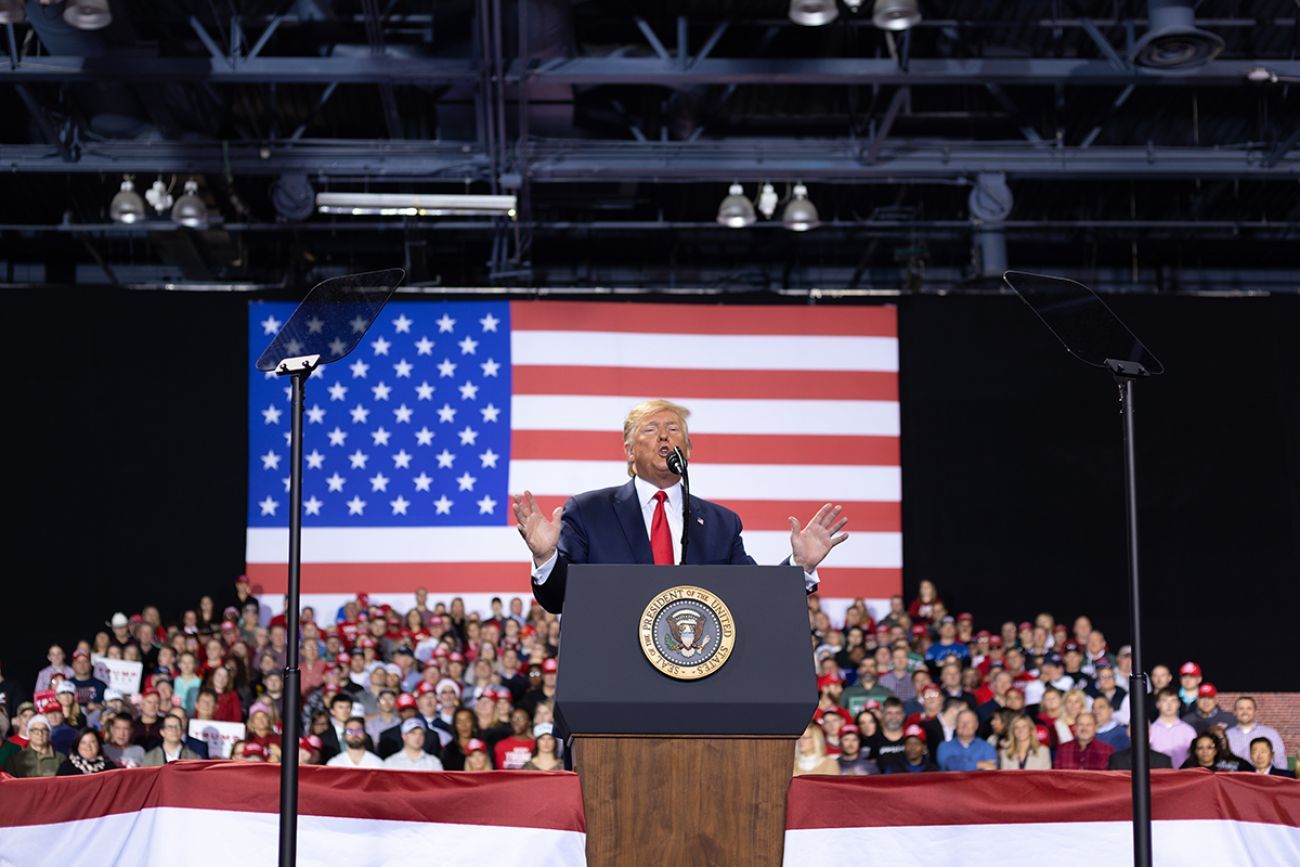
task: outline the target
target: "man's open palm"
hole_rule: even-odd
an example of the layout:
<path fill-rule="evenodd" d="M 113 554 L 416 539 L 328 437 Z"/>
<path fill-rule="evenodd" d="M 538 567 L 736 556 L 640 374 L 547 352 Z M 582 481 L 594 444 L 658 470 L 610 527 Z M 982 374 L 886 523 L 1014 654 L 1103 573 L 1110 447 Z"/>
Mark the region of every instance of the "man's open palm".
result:
<path fill-rule="evenodd" d="M 555 552 L 562 527 L 561 518 L 564 507 L 560 506 L 554 509 L 549 519 L 538 505 L 530 491 L 525 490 L 521 496 L 511 496 L 512 507 L 519 531 L 533 555 L 535 564 L 539 566 L 547 561 Z"/>

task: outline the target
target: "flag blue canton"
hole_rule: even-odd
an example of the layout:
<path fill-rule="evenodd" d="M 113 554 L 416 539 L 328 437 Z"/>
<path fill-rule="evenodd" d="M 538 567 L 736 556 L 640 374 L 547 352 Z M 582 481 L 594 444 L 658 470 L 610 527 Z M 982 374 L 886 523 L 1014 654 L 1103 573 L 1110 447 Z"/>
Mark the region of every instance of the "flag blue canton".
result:
<path fill-rule="evenodd" d="M 498 525 L 506 524 L 510 437 L 510 319 L 508 302 L 390 302 L 349 357 L 319 368 L 307 382 L 304 421 L 304 526 L 383 527 Z M 288 527 L 291 405 L 288 379 L 257 371 L 253 364 L 296 308 L 292 303 L 253 302 L 249 306 L 249 527 Z"/>

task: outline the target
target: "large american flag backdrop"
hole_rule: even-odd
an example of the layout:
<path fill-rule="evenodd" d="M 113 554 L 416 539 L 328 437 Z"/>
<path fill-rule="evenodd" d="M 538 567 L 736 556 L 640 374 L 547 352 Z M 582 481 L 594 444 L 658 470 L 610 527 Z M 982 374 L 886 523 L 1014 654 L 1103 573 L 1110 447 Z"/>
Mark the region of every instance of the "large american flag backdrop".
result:
<path fill-rule="evenodd" d="M 823 502 L 844 503 L 851 533 L 821 568 L 822 597 L 883 599 L 902 590 L 897 321 L 893 307 L 820 308 L 524 301 L 450 302 L 390 302 L 348 359 L 320 368 L 308 383 L 305 422 L 303 594 L 322 605 L 361 591 L 408 601 L 417 586 L 437 597 L 528 594 L 529 558 L 509 510 L 509 493 L 530 489 L 548 510 L 577 492 L 626 482 L 621 425 L 628 408 L 646 398 L 667 397 L 691 408 L 693 491 L 736 510 L 744 522 L 746 548 L 759 562 L 776 563 L 789 554 L 789 515 L 805 522 Z M 254 370 L 253 362 L 294 309 L 293 304 L 255 302 L 249 305 L 250 407 L 247 563 L 250 577 L 266 594 L 283 594 L 286 584 L 290 408 L 287 381 Z"/>

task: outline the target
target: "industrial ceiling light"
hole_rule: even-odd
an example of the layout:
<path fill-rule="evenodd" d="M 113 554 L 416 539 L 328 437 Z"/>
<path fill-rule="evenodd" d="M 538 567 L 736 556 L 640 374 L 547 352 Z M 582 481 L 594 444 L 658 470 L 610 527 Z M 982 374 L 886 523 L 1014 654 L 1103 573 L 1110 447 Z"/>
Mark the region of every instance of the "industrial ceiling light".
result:
<path fill-rule="evenodd" d="M 278 214 L 286 220 L 296 222 L 307 220 L 314 211 L 315 191 L 305 174 L 286 174 L 277 179 L 272 185 L 270 191 L 271 200 Z"/>
<path fill-rule="evenodd" d="M 1224 48 L 1224 40 L 1216 34 L 1196 28 L 1193 0 L 1148 0 L 1148 28 L 1146 34 L 1135 44 L 1131 58 L 1133 62 L 1140 66 L 1168 71 L 1184 71 L 1199 68 L 1218 55 Z"/>
<path fill-rule="evenodd" d="M 22 23 L 25 19 L 25 0 L 0 0 L 0 24 L 13 24 Z"/>
<path fill-rule="evenodd" d="M 783 222 L 786 228 L 798 232 L 803 232 L 817 227 L 820 223 L 817 209 L 807 197 L 808 192 L 806 187 L 801 183 L 796 183 L 793 189 L 791 201 L 787 204 L 783 214 Z"/>
<path fill-rule="evenodd" d="M 902 31 L 907 30 L 919 23 L 922 19 L 917 0 L 875 0 L 873 8 L 873 22 L 877 28 L 892 31 Z"/>
<path fill-rule="evenodd" d="M 827 24 L 835 20 L 838 15 L 838 10 L 835 0 L 791 0 L 789 11 L 789 17 L 794 23 L 806 26 L 819 26 Z"/>
<path fill-rule="evenodd" d="M 396 216 L 504 216 L 514 219 L 517 215 L 517 197 L 512 195 L 460 194 L 362 193 L 322 192 L 315 196 L 317 211 L 326 214 Z"/>
<path fill-rule="evenodd" d="M 106 27 L 112 22 L 112 16 L 108 0 L 69 0 L 65 6 L 63 17 L 66 23 L 75 28 L 82 30 L 98 30 Z"/>
<path fill-rule="evenodd" d="M 763 183 L 758 200 L 758 210 L 764 217 L 770 219 L 774 214 L 779 200 L 775 190 L 771 183 Z"/>
<path fill-rule="evenodd" d="M 183 195 L 177 199 L 171 213 L 172 220 L 179 225 L 189 228 L 202 229 L 207 228 L 208 218 L 208 210 L 205 204 L 198 195 L 198 182 L 192 179 L 185 182 Z"/>
<path fill-rule="evenodd" d="M 133 183 L 129 176 L 124 176 L 119 192 L 113 197 L 110 206 L 110 217 L 115 223 L 132 224 L 145 219 L 145 212 L 144 203 L 139 194 L 135 192 Z"/>
<path fill-rule="evenodd" d="M 740 184 L 736 183 L 729 186 L 728 195 L 721 201 L 716 219 L 719 224 L 732 228 L 743 228 L 754 224 L 757 218 L 752 204 L 744 195 L 743 188 Z"/>

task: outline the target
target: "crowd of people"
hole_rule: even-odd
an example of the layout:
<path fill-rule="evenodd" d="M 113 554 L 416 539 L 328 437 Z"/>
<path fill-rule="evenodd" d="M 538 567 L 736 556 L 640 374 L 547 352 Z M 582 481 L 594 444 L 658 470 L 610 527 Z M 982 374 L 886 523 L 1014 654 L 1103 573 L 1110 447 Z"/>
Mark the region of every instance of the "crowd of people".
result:
<path fill-rule="evenodd" d="M 421 589 L 405 612 L 359 595 L 335 612 L 300 611 L 300 694 L 287 696 L 284 674 L 291 632 L 285 614 L 269 617 L 242 576 L 222 609 L 210 596 L 166 624 L 152 605 L 135 615 L 115 614 L 96 635 L 71 647 L 53 644 L 30 690 L 0 670 L 0 768 L 15 777 L 75 775 L 194 759 L 279 762 L 286 748 L 297 748 L 300 763 L 418 771 L 552 770 L 565 768 L 565 749 L 553 725 L 560 619 L 522 598 L 492 599 L 490 612 L 467 611 L 461 599 L 433 603 Z M 793 773 L 855 775 L 963 770 L 1128 769 L 1132 761 L 1128 647 L 1113 649 L 1084 615 L 1068 628 L 1049 614 L 976 632 L 970 614 L 950 615 L 932 583 L 926 580 L 909 606 L 897 595 L 878 622 L 860 600 L 834 625 L 814 595 L 808 601 L 819 702 L 796 748 Z M 1153 665 L 1148 696 L 1152 766 L 1291 775 L 1279 732 L 1256 719 L 1256 701 L 1240 696 L 1229 711 L 1219 707 L 1216 689 L 1192 661 L 1173 670 Z M 115 689 L 95 674 L 94 659 L 139 661 L 142 678 L 136 690 Z M 281 740 L 285 713 L 299 713 L 304 734 L 294 746 Z M 203 722 L 236 724 L 238 738 L 205 739 Z"/>
<path fill-rule="evenodd" d="M 918 597 L 906 606 L 901 595 L 891 598 L 889 611 L 877 621 L 863 604 L 853 604 L 836 626 L 810 597 L 810 613 L 818 677 L 819 707 L 799 741 L 793 773 L 842 775 L 989 770 L 1126 770 L 1132 768 L 1131 702 L 1143 700 L 1149 722 L 1151 767 L 1237 771 L 1292 777 L 1279 731 L 1257 720 L 1257 702 L 1249 696 L 1237 697 L 1230 712 L 1219 706 L 1217 690 L 1194 661 L 1184 662 L 1175 673 L 1163 663 L 1149 668 L 1149 693 L 1138 698 L 1128 695 L 1133 655 L 1127 645 L 1112 649 L 1087 616 L 1078 616 L 1069 627 L 1043 612 L 1032 621 L 1002 623 L 997 631 L 977 630 L 969 613 L 950 614 L 932 581 L 921 581 Z"/>

